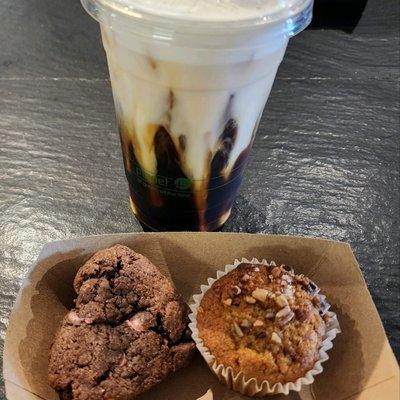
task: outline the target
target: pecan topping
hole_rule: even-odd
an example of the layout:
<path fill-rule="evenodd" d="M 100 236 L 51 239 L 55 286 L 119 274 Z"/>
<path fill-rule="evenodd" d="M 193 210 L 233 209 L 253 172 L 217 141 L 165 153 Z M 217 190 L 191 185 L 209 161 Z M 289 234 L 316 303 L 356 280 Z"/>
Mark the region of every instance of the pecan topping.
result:
<path fill-rule="evenodd" d="M 284 289 L 283 294 L 288 298 L 293 298 L 294 296 L 294 289 L 292 285 L 289 285 Z"/>
<path fill-rule="evenodd" d="M 247 303 L 252 304 L 256 303 L 256 299 L 253 297 L 249 296 L 245 296 L 245 298 L 244 298 Z"/>
<path fill-rule="evenodd" d="M 300 309 L 295 310 L 295 314 L 296 318 L 299 322 L 303 322 L 308 319 L 308 312 L 305 310 L 300 308 Z"/>
<path fill-rule="evenodd" d="M 276 323 L 280 325 L 281 326 L 283 326 L 287 324 L 294 318 L 294 314 L 292 310 L 291 310 L 289 306 L 284 307 L 284 308 L 277 312 L 275 319 Z"/>
<path fill-rule="evenodd" d="M 252 297 L 259 301 L 264 302 L 268 299 L 266 298 L 272 298 L 273 294 L 273 293 L 267 290 L 268 289 L 256 288 L 252 293 Z"/>
<path fill-rule="evenodd" d="M 223 303 L 228 306 L 231 306 L 232 302 L 232 299 L 230 298 L 226 298 L 228 299 L 223 300 Z"/>
<path fill-rule="evenodd" d="M 246 328 L 250 327 L 250 322 L 246 319 L 244 319 L 240 324 L 241 327 Z"/>
<path fill-rule="evenodd" d="M 233 322 L 233 330 L 235 334 L 241 338 L 244 336 L 243 332 L 240 327 L 236 322 Z"/>
<path fill-rule="evenodd" d="M 278 306 L 282 308 L 288 306 L 289 304 L 286 297 L 282 294 L 278 295 L 280 296 L 275 297 L 275 301 Z"/>
<path fill-rule="evenodd" d="M 282 344 L 282 341 L 280 337 L 276 332 L 272 332 L 271 338 L 271 342 L 272 341 L 278 344 Z"/>
<path fill-rule="evenodd" d="M 265 337 L 267 337 L 267 333 L 263 331 L 256 333 L 256 335 L 255 335 L 257 339 L 267 338 Z"/>
<path fill-rule="evenodd" d="M 267 309 L 266 312 L 265 317 L 268 319 L 270 319 L 274 317 L 275 315 L 275 314 L 274 310 L 270 309 Z"/>

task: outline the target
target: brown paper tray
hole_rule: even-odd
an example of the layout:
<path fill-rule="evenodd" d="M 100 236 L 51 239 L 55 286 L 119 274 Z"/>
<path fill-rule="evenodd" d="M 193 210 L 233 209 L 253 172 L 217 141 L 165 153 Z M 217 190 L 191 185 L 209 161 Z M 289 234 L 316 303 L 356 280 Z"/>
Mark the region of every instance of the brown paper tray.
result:
<path fill-rule="evenodd" d="M 297 273 L 303 273 L 313 278 L 327 296 L 340 321 L 342 332 L 336 339 L 328 361 L 324 365 L 324 371 L 308 389 L 301 392 L 275 398 L 313 400 L 351 400 L 355 399 L 384 400 L 398 399 L 399 387 L 399 369 L 387 339 L 378 314 L 367 288 L 356 260 L 349 246 L 344 243 L 319 239 L 283 236 L 222 233 L 142 233 L 94 236 L 56 242 L 46 245 L 23 283 L 12 312 L 5 341 L 3 370 L 8 400 L 57 400 L 57 396 L 46 382 L 49 349 L 58 324 L 74 298 L 72 282 L 78 267 L 97 250 L 119 243 L 123 243 L 145 255 L 165 273 L 170 275 L 178 289 L 188 301 L 207 277 L 215 275 L 215 271 L 236 258 L 263 258 L 292 266 Z M 195 400 L 206 392 L 208 388 L 212 388 L 215 400 L 238 400 L 246 398 L 221 386 L 198 355 L 189 367 L 177 373 L 147 393 L 139 396 L 138 400 Z"/>

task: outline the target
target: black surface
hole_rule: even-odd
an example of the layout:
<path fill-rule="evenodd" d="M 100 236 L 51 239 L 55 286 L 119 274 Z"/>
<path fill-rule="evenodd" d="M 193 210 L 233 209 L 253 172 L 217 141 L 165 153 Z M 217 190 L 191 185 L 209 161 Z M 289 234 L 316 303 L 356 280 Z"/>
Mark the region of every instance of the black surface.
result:
<path fill-rule="evenodd" d="M 399 67 L 398 0 L 370 0 L 358 25 L 352 34 L 337 30 L 308 30 L 292 40 L 278 75 L 262 120 L 242 187 L 231 217 L 223 230 L 321 236 L 350 242 L 356 254 L 394 350 L 399 357 L 398 307 L 399 303 Z M 127 200 L 128 195 L 105 60 L 96 23 L 86 15 L 77 0 L 3 0 L 0 5 L 0 351 L 7 324 L 7 318 L 23 277 L 45 243 L 73 236 L 101 233 L 139 231 L 140 226 L 131 215 Z M 5 398 L 0 387 L 0 400 Z"/>
<path fill-rule="evenodd" d="M 341 29 L 346 32 L 351 33 L 358 24 L 368 0 L 314 0 L 313 19 L 310 28 L 322 29 Z"/>

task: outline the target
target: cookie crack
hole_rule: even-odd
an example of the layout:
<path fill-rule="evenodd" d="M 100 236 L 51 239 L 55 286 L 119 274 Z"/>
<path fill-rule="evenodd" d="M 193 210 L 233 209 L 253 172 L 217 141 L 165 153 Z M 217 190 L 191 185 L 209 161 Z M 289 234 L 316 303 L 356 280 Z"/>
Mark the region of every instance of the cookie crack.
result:
<path fill-rule="evenodd" d="M 121 257 L 117 257 L 116 264 L 115 262 L 112 266 L 108 266 L 110 267 L 110 269 L 102 268 L 104 264 L 101 260 L 96 263 L 98 265 L 99 269 L 98 271 L 91 273 L 85 273 L 81 276 L 83 277 L 81 286 L 81 288 L 83 283 L 90 279 L 99 279 L 105 277 L 111 284 L 111 280 L 115 279 L 117 275 L 121 275 L 119 274 L 124 265 L 121 259 Z M 79 289 L 78 293 L 78 295 L 80 291 Z"/>
<path fill-rule="evenodd" d="M 171 337 L 170 334 L 163 324 L 162 314 L 159 312 L 157 312 L 156 319 L 156 325 L 155 327 L 151 327 L 150 330 L 154 332 L 167 341 L 168 347 L 171 348 L 175 347 L 178 343 L 185 343 L 185 336 L 183 331 L 182 333 L 178 339 L 174 341 Z"/>
<path fill-rule="evenodd" d="M 113 369 L 109 368 L 108 369 L 104 371 L 101 375 L 96 378 L 96 383 L 99 384 L 104 381 L 108 379 L 110 376 L 112 372 L 112 370 Z"/>

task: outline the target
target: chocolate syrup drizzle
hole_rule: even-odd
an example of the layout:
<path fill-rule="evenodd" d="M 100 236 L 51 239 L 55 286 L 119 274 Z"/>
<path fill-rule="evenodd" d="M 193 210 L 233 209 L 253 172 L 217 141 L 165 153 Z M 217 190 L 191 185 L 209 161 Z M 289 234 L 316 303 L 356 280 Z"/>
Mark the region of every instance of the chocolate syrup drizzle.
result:
<path fill-rule="evenodd" d="M 209 231 L 216 230 L 222 226 L 228 217 L 239 187 L 252 144 L 253 137 L 250 143 L 239 155 L 232 169 L 227 169 L 230 155 L 237 139 L 238 123 L 231 115 L 233 96 L 231 94 L 224 115 L 225 124 L 217 143 L 216 150 L 210 156 L 208 174 L 208 179 L 203 182 L 200 187 L 193 184 L 183 171 L 182 164 L 183 155 L 186 149 L 186 137 L 181 135 L 176 146 L 168 130 L 168 126 L 158 126 L 153 139 L 153 144 L 157 165 L 156 174 L 149 177 L 143 169 L 136 156 L 132 138 L 136 133 L 127 130 L 121 122 L 119 126 L 126 175 L 128 180 L 132 207 L 134 212 L 141 222 L 151 229 L 156 230 L 180 230 Z M 171 111 L 174 104 L 174 97 L 171 91 L 169 103 Z"/>

